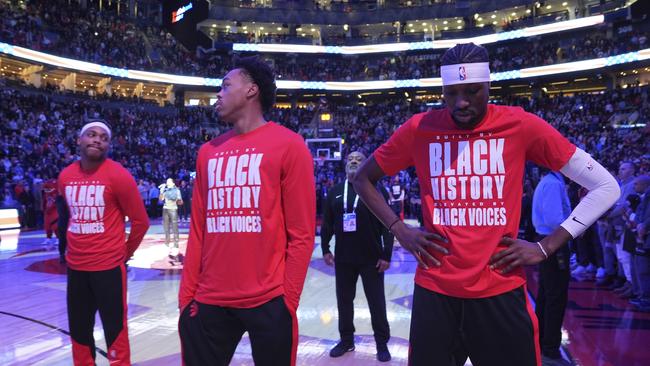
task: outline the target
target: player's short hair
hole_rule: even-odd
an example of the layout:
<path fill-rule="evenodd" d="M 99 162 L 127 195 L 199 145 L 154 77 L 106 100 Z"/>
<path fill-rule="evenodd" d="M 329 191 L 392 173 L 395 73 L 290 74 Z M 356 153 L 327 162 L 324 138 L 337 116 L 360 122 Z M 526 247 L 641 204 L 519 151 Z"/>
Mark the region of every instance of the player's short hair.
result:
<path fill-rule="evenodd" d="M 489 55 L 487 49 L 473 43 L 461 43 L 447 50 L 443 55 L 441 59 L 441 66 L 469 63 L 478 63 L 489 62 Z"/>
<path fill-rule="evenodd" d="M 273 69 L 263 60 L 256 56 L 238 58 L 233 66 L 242 70 L 243 74 L 259 87 L 260 92 L 259 97 L 263 112 L 268 112 L 273 106 L 275 102 L 277 88 L 275 82 Z"/>

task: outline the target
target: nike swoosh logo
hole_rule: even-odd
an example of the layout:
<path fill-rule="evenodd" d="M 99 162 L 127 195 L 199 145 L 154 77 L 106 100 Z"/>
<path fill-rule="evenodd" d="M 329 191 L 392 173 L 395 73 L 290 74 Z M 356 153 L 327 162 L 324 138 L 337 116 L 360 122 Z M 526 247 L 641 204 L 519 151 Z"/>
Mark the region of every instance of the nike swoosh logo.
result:
<path fill-rule="evenodd" d="M 574 221 L 584 226 L 586 226 L 585 224 L 580 221 L 574 216 L 572 219 Z"/>
<path fill-rule="evenodd" d="M 335 198 L 337 199 L 343 196 L 341 195 L 337 195 Z"/>

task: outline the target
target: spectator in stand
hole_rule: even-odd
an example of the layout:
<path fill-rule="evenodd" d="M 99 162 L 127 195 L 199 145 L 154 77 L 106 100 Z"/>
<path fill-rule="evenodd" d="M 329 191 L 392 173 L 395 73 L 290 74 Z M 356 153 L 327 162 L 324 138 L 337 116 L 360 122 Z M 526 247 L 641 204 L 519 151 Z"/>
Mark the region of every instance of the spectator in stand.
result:
<path fill-rule="evenodd" d="M 36 226 L 36 217 L 35 202 L 35 198 L 31 191 L 30 185 L 25 185 L 18 195 L 18 200 L 22 207 L 24 213 L 24 217 L 23 226 L 28 229 L 34 229 Z"/>
<path fill-rule="evenodd" d="M 598 222 L 588 228 L 582 235 L 575 239 L 576 259 L 576 265 L 572 270 L 571 275 L 579 280 L 584 280 L 596 278 L 601 279 L 606 276 L 603 259 L 603 246 L 600 240 L 598 229 Z M 581 199 L 589 192 L 581 187 L 577 192 L 578 199 Z"/>
<path fill-rule="evenodd" d="M 149 210 L 149 216 L 153 218 L 157 218 L 160 217 L 159 212 L 159 204 L 160 188 L 155 185 L 156 184 L 151 184 L 149 190 L 149 203 L 150 201 Z"/>
<path fill-rule="evenodd" d="M 636 231 L 637 235 L 636 239 L 635 258 L 636 282 L 638 285 L 638 291 L 637 296 L 630 299 L 630 303 L 634 305 L 639 309 L 646 312 L 650 312 L 650 235 L 648 235 L 648 228 L 650 228 L 650 175 L 645 175 L 637 178 L 635 190 L 640 196 L 641 201 L 635 213 L 634 222 L 636 225 Z"/>
<path fill-rule="evenodd" d="M 399 175 L 395 175 L 391 180 L 391 183 L 388 190 L 389 194 L 389 204 L 394 213 L 402 219 L 404 218 L 404 212 L 405 190 L 400 181 Z"/>
<path fill-rule="evenodd" d="M 181 222 L 189 222 L 190 220 L 191 207 L 192 185 L 188 184 L 188 180 L 181 180 L 180 193 L 181 191 L 181 198 L 184 204 L 180 206 L 180 218 Z"/>
<path fill-rule="evenodd" d="M 149 185 L 144 179 L 140 179 L 138 183 L 138 190 L 141 198 L 145 207 L 148 207 L 149 193 Z"/>
<path fill-rule="evenodd" d="M 612 210 L 608 217 L 611 226 L 610 231 L 613 235 L 613 240 L 616 245 L 616 254 L 618 269 L 618 279 L 610 288 L 616 292 L 624 293 L 632 291 L 631 254 L 623 249 L 624 232 L 625 224 L 623 217 L 625 210 L 628 205 L 627 199 L 629 195 L 634 194 L 634 180 L 636 169 L 634 163 L 627 161 L 620 163 L 618 176 L 621 187 L 621 196 L 617 203 Z"/>

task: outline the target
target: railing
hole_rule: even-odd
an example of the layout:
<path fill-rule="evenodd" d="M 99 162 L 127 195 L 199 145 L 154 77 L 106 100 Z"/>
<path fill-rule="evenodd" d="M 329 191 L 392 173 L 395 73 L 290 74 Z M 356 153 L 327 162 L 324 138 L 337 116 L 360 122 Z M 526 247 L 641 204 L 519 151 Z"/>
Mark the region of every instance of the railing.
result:
<path fill-rule="evenodd" d="M 340 25 L 347 24 L 351 26 L 365 24 L 371 19 L 374 23 L 381 22 L 391 22 L 397 20 L 464 17 L 470 11 L 480 13 L 517 6 L 529 6 L 531 1 L 521 0 L 501 0 L 459 1 L 427 4 L 431 1 L 425 1 L 415 2 L 424 5 L 414 6 L 393 6 L 391 1 L 386 1 L 387 6 L 376 6 L 368 7 L 367 4 L 333 6 L 328 9 L 317 8 L 312 1 L 273 1 L 272 6 L 259 8 L 247 6 L 239 6 L 240 1 L 227 1 L 216 1 L 211 4 L 209 18 L 219 20 L 243 20 L 250 21 L 310 24 L 325 24 Z"/>
<path fill-rule="evenodd" d="M 265 5 L 258 4 L 253 0 L 212 0 L 210 5 L 218 7 L 224 7 L 248 9 L 271 9 L 315 11 L 329 12 L 378 11 L 389 9 L 402 9 L 432 7 L 447 7 L 465 9 L 473 9 L 482 4 L 488 3 L 495 9 L 498 7 L 504 8 L 526 4 L 530 4 L 530 1 L 513 0 L 485 1 L 453 0 L 410 0 L 411 5 L 402 5 L 402 2 L 389 0 L 379 4 L 375 1 L 371 2 L 347 3 L 339 2 L 331 3 L 323 7 L 314 1 L 304 0 L 277 0 L 267 1 Z"/>
<path fill-rule="evenodd" d="M 278 52 L 344 54 L 361 54 L 418 50 L 444 49 L 452 47 L 456 44 L 472 42 L 478 44 L 486 44 L 547 34 L 579 29 L 583 29 L 603 23 L 606 18 L 602 15 L 570 20 L 509 31 L 500 32 L 465 38 L 446 38 L 429 41 L 407 42 L 393 43 L 387 42 L 368 45 L 348 46 L 339 46 L 325 45 L 321 46 L 289 44 L 282 43 L 276 44 L 236 43 L 232 45 L 234 51 L 265 52 Z"/>

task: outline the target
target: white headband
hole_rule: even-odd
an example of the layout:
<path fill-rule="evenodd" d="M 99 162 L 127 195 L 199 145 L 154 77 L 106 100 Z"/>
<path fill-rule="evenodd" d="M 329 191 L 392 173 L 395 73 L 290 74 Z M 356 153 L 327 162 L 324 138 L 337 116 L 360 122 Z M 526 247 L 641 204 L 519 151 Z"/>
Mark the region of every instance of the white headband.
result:
<path fill-rule="evenodd" d="M 110 139 L 112 134 L 110 129 L 105 123 L 98 121 L 94 121 L 96 122 L 90 122 L 83 126 L 81 130 L 80 135 L 83 135 L 85 131 L 92 127 L 99 127 L 103 129 L 108 133 Z"/>
<path fill-rule="evenodd" d="M 490 81 L 490 77 L 489 62 L 483 62 L 481 63 L 467 63 L 441 66 L 441 74 L 443 86 L 450 85 L 471 83 L 488 82 Z"/>

